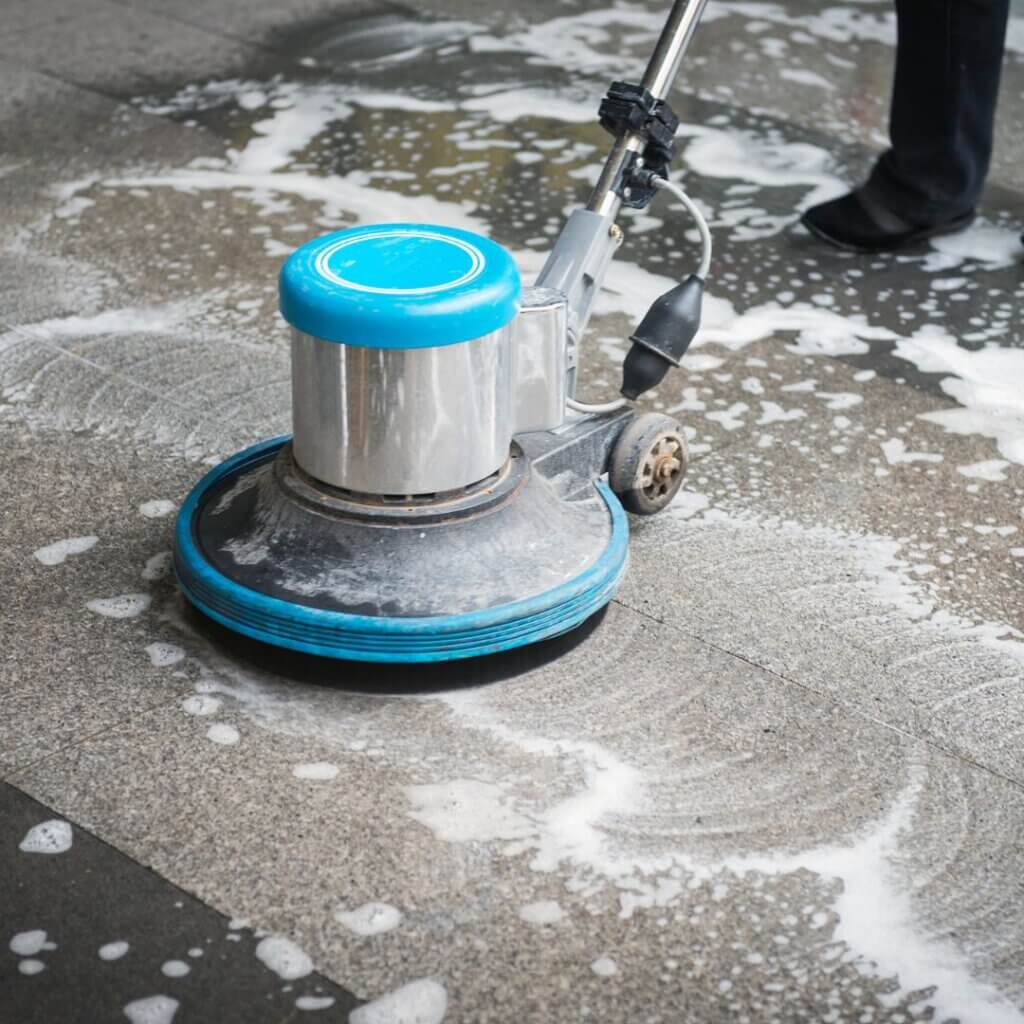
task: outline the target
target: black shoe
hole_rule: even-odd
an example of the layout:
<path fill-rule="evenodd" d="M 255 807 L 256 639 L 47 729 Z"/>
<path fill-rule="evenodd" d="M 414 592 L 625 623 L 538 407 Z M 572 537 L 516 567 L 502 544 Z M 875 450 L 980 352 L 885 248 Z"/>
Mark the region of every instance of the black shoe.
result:
<path fill-rule="evenodd" d="M 809 209 L 801 216 L 801 221 L 816 237 L 844 250 L 861 253 L 878 253 L 897 250 L 932 237 L 958 232 L 969 226 L 975 217 L 973 210 L 943 223 L 923 226 L 913 224 L 894 214 L 861 189 Z"/>

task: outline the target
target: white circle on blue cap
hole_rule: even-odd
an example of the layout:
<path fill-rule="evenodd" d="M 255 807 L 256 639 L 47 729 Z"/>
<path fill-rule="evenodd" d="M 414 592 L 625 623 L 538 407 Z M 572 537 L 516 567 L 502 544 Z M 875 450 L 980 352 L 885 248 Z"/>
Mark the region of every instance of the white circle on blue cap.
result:
<path fill-rule="evenodd" d="M 314 262 L 315 269 L 326 279 L 339 286 L 369 293 L 384 295 L 429 295 L 453 289 L 469 283 L 479 276 L 485 267 L 485 259 L 479 248 L 462 239 L 432 231 L 414 229 L 377 232 L 339 239 L 320 252 Z M 467 258 L 469 264 L 460 276 L 416 287 L 402 286 L 376 286 L 344 276 L 331 266 L 332 258 L 352 247 L 371 242 L 376 247 L 381 242 L 391 239 L 418 239 L 439 243 L 458 251 L 451 256 L 460 255 Z M 454 268 L 452 262 L 444 262 L 437 268 L 442 278 Z M 359 261 L 351 260 L 349 264 L 359 270 Z M 436 261 L 438 250 L 432 251 L 432 257 Z"/>

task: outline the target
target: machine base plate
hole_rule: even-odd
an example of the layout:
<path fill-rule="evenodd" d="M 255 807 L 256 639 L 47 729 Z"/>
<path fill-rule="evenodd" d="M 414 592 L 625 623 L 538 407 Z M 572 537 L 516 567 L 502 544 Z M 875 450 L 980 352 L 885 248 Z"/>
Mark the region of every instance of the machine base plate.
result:
<path fill-rule="evenodd" d="M 546 477 L 533 471 L 504 501 L 472 514 L 458 514 L 426 524 L 412 516 L 408 525 L 379 524 L 325 512 L 298 500 L 282 488 L 273 464 L 289 438 L 279 438 L 247 448 L 210 472 L 196 485 L 180 511 L 176 525 L 174 567 L 183 593 L 200 611 L 233 631 L 277 646 L 333 658 L 383 662 L 433 662 L 473 657 L 508 650 L 567 632 L 609 603 L 624 573 L 628 556 L 628 523 L 620 503 L 603 482 L 595 482 L 593 494 L 581 500 L 565 500 Z"/>

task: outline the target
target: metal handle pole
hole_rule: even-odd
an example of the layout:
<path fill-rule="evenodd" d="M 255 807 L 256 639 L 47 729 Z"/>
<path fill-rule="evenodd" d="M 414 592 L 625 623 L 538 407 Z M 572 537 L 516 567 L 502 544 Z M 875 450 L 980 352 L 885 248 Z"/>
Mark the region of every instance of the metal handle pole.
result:
<path fill-rule="evenodd" d="M 641 85 L 657 99 L 664 99 L 669 92 L 708 0 L 675 0 L 671 11 L 643 77 Z M 643 135 L 627 133 L 616 140 L 586 207 L 591 212 L 613 217 L 617 214 L 621 200 L 613 188 L 629 155 L 641 151 L 645 143 Z"/>

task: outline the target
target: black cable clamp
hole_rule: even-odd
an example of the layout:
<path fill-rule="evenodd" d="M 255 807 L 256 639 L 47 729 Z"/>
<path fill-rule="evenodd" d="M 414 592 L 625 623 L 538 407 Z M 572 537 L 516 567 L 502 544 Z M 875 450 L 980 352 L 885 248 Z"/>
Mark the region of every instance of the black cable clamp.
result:
<path fill-rule="evenodd" d="M 675 156 L 674 136 L 680 121 L 667 102 L 654 98 L 650 92 L 639 85 L 617 81 L 612 84 L 600 105 L 599 116 L 602 127 L 617 138 L 625 134 L 638 134 L 645 138 L 645 148 L 638 154 L 634 154 L 625 162 L 614 188 L 625 206 L 637 209 L 647 208 L 657 191 L 653 186 L 637 181 L 633 174 L 638 160 L 642 158 L 644 171 L 649 171 L 661 177 L 667 177 L 670 162 Z"/>

